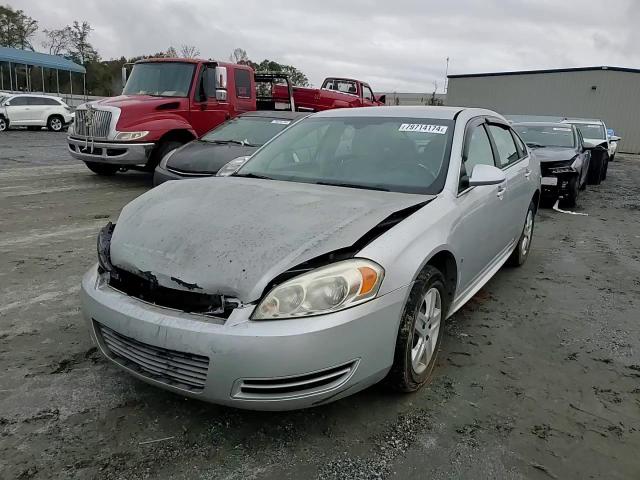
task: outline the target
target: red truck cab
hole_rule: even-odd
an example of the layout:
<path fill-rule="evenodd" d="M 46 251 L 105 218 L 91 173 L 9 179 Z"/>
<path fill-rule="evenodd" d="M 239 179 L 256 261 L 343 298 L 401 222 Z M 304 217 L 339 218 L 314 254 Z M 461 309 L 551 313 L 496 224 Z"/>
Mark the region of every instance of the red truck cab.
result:
<path fill-rule="evenodd" d="M 380 106 L 385 104 L 385 96 L 376 97 L 371 88 L 367 83 L 354 79 L 335 77 L 328 77 L 324 81 L 320 89 L 297 87 L 293 87 L 293 97 L 295 101 L 296 107 L 299 111 L 308 111 L 312 112 L 336 108 L 346 108 L 361 107 Z M 283 86 L 277 93 L 286 98 L 286 91 Z"/>
<path fill-rule="evenodd" d="M 162 59 L 143 60 L 135 63 L 121 95 L 83 104 L 77 108 L 73 127 L 69 130 L 68 143 L 70 155 L 85 162 L 89 169 L 99 174 L 112 174 L 119 170 L 134 168 L 153 169 L 167 153 L 183 144 L 199 137 L 223 122 L 244 112 L 257 110 L 259 103 L 266 103 L 256 98 L 256 80 L 258 76 L 249 66 L 194 59 Z M 291 91 L 290 83 L 286 86 L 278 86 L 278 101 L 271 103 L 277 109 L 295 109 L 291 95 L 282 94 L 282 87 Z M 265 81 L 274 82 L 273 77 Z"/>

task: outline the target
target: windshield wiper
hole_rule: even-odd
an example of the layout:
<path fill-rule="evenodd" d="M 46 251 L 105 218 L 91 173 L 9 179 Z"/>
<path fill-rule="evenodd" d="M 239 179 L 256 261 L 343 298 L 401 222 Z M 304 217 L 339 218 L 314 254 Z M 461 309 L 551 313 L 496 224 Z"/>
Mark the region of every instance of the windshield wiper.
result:
<path fill-rule="evenodd" d="M 532 148 L 545 148 L 545 146 L 539 143 L 533 142 L 526 142 L 527 146 L 531 147 Z"/>
<path fill-rule="evenodd" d="M 335 186 L 353 188 L 373 190 L 382 191 L 391 191 L 388 189 L 383 187 L 373 186 L 369 186 L 357 184 L 344 183 L 336 182 L 329 182 L 319 181 L 314 184 L 320 185 Z"/>
<path fill-rule="evenodd" d="M 267 176 L 251 173 L 243 173 L 245 174 L 239 173 L 235 173 L 230 176 L 236 177 L 249 178 L 258 179 L 275 180 L 272 178 Z"/>
<path fill-rule="evenodd" d="M 257 145 L 242 141 L 234 140 L 209 140 L 201 139 L 204 141 L 210 143 L 225 145 L 227 144 L 231 144 L 250 147 L 258 147 L 261 145 Z"/>

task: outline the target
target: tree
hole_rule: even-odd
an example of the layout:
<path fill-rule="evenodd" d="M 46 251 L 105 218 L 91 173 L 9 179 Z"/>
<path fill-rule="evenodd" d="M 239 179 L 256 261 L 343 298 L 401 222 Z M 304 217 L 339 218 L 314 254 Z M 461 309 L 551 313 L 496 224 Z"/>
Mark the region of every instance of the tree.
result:
<path fill-rule="evenodd" d="M 200 52 L 198 48 L 192 45 L 182 45 L 180 49 L 180 55 L 178 55 L 182 58 L 195 58 L 199 56 Z"/>
<path fill-rule="evenodd" d="M 38 22 L 24 13 L 22 10 L 14 10 L 9 6 L 0 6 L 0 46 L 34 50 L 30 40 L 38 30 Z"/>
<path fill-rule="evenodd" d="M 43 47 L 48 50 L 48 53 L 52 55 L 61 55 L 69 50 L 71 43 L 71 27 L 68 26 L 61 29 L 48 30 L 48 29 L 43 30 L 46 37 L 42 44 Z"/>
<path fill-rule="evenodd" d="M 84 65 L 86 63 L 99 61 L 99 54 L 89 42 L 88 37 L 93 29 L 87 21 L 80 23 L 75 20 L 70 28 L 69 54 L 76 62 Z"/>
<path fill-rule="evenodd" d="M 254 64 L 249 58 L 247 53 L 245 49 L 240 48 L 236 48 L 232 53 L 229 58 L 231 62 L 242 65 L 246 65 L 253 66 Z"/>
<path fill-rule="evenodd" d="M 170 46 L 167 50 L 165 54 L 166 58 L 177 58 L 178 56 L 178 54 L 176 50 L 173 46 Z"/>

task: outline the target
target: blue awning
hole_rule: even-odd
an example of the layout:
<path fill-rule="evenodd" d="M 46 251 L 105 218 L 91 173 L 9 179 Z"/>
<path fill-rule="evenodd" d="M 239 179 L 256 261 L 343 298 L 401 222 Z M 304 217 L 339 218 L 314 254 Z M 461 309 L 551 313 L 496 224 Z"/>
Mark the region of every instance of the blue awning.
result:
<path fill-rule="evenodd" d="M 23 50 L 5 47 L 0 47 L 0 62 L 8 62 L 25 65 L 36 66 L 80 73 L 86 73 L 86 69 L 82 66 L 75 63 L 61 56 Z"/>

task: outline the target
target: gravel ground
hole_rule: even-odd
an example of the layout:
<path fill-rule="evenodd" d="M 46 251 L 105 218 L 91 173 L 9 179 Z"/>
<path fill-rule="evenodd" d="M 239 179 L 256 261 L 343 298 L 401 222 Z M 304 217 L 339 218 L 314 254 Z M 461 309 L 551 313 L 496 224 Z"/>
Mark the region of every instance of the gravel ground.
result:
<path fill-rule="evenodd" d="M 0 133 L 0 477 L 26 479 L 127 479 L 150 478 L 201 479 L 392 479 L 425 478 L 640 479 L 640 157 L 619 155 L 603 185 L 591 188 L 578 200 L 583 217 L 544 210 L 539 213 L 532 254 L 522 269 L 504 269 L 449 322 L 433 384 L 415 395 L 397 395 L 378 386 L 327 406 L 285 414 L 238 411 L 186 399 L 139 382 L 104 361 L 92 345 L 79 310 L 78 291 L 81 276 L 94 260 L 96 231 L 109 220 L 115 220 L 122 206 L 151 187 L 151 177 L 137 172 L 101 179 L 66 155 L 64 134 L 19 131 Z"/>

